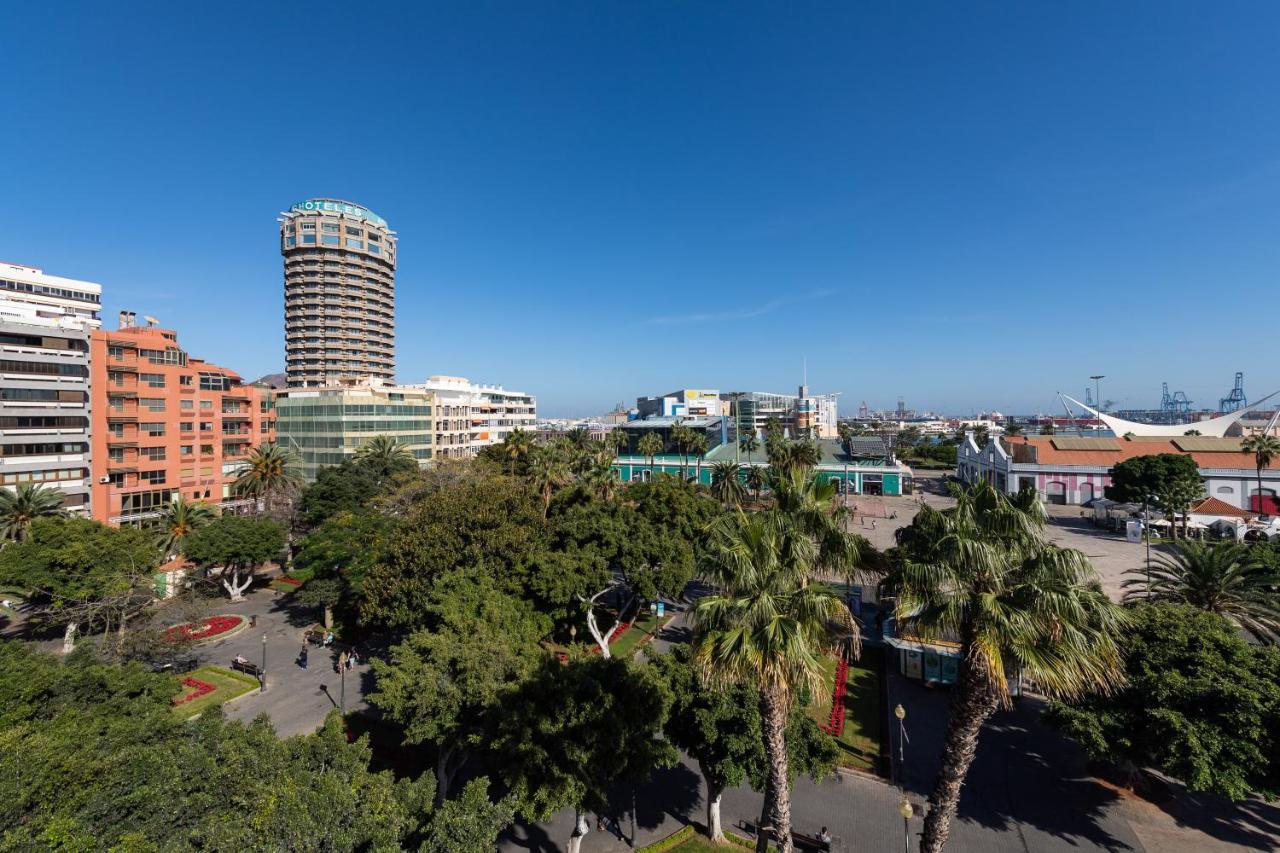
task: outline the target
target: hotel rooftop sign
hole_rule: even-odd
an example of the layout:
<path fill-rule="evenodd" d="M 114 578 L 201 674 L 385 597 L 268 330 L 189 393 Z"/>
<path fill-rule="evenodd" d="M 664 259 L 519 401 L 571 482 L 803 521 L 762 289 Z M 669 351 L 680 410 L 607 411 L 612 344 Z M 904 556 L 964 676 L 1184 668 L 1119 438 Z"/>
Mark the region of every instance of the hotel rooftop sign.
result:
<path fill-rule="evenodd" d="M 291 205 L 290 209 L 291 212 L 310 213 L 323 212 L 340 213 L 357 217 L 368 221 L 383 228 L 387 227 L 386 221 L 366 208 L 356 205 L 341 201 L 328 199 L 312 199 Z"/>

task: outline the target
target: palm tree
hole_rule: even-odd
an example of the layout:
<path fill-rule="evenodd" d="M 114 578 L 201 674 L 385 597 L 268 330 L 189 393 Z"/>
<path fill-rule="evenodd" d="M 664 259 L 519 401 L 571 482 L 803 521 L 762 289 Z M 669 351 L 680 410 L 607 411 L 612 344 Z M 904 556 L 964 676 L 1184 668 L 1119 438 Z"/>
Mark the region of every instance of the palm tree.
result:
<path fill-rule="evenodd" d="M 535 488 L 543 496 L 544 508 L 543 518 L 547 517 L 553 492 L 556 488 L 567 484 L 571 479 L 571 474 L 563 451 L 557 445 L 543 445 L 535 450 L 530 457 L 528 469 L 530 479 Z"/>
<path fill-rule="evenodd" d="M 637 450 L 646 457 L 650 473 L 650 478 L 652 481 L 655 458 L 665 450 L 665 445 L 661 436 L 655 431 L 651 431 L 642 436 L 637 443 Z"/>
<path fill-rule="evenodd" d="M 1056 434 L 1057 429 L 1055 424 L 1051 422 L 1048 422 L 1040 427 L 1039 433 L 1042 435 L 1046 435 L 1051 436 Z"/>
<path fill-rule="evenodd" d="M 300 460 L 296 452 L 274 443 L 265 443 L 251 450 L 246 465 L 234 483 L 234 489 L 238 493 L 256 500 L 261 508 L 270 503 L 273 498 L 285 495 L 301 487 L 302 479 L 299 470 Z"/>
<path fill-rule="evenodd" d="M 780 850 L 789 853 L 794 850 L 791 832 L 790 781 L 785 734 L 786 722 L 798 691 L 805 690 L 820 701 L 825 688 L 821 660 L 841 647 L 856 646 L 857 636 L 848 607 L 827 586 L 807 583 L 817 564 L 818 548 L 787 515 L 773 510 L 748 514 L 739 510 L 712 523 L 703 573 L 720 588 L 718 593 L 701 598 L 695 606 L 695 660 L 710 683 L 721 685 L 747 683 L 758 687 L 762 694 L 763 742 L 768 764 L 764 812 Z M 758 851 L 768 845 L 768 833 L 761 832 Z"/>
<path fill-rule="evenodd" d="M 1005 424 L 1004 433 L 1006 437 L 1015 437 L 1021 434 L 1023 430 L 1022 426 L 1018 423 L 1010 421 Z"/>
<path fill-rule="evenodd" d="M 746 485 L 754 494 L 756 501 L 759 502 L 765 479 L 765 473 L 763 468 L 759 466 L 752 466 L 747 470 L 746 479 Z"/>
<path fill-rule="evenodd" d="M 389 476 L 398 471 L 405 471 L 417 468 L 417 461 L 407 446 L 390 435 L 375 435 L 356 450 L 355 458 L 369 465 L 383 476 Z"/>
<path fill-rule="evenodd" d="M 1213 544 L 1183 541 L 1174 546 L 1174 554 L 1157 556 L 1150 570 L 1150 589 L 1148 593 L 1145 569 L 1129 571 L 1133 577 L 1125 581 L 1126 600 L 1148 598 L 1185 604 L 1221 615 L 1266 643 L 1280 642 L 1280 599 L 1274 591 L 1280 586 L 1280 572 L 1260 560 L 1254 546 L 1242 543 Z"/>
<path fill-rule="evenodd" d="M 1280 440 L 1270 435 L 1260 433 L 1247 437 L 1241 444 L 1241 449 L 1254 454 L 1258 481 L 1258 504 L 1257 511 L 1262 512 L 1264 507 L 1262 473 L 1263 469 L 1268 467 L 1273 460 L 1280 456 Z"/>
<path fill-rule="evenodd" d="M 524 460 L 530 453 L 533 443 L 531 434 L 524 430 L 517 428 L 505 436 L 502 443 L 502 453 L 509 459 L 508 473 L 514 476 L 517 463 Z"/>
<path fill-rule="evenodd" d="M 760 442 L 754 432 L 739 435 L 738 442 L 738 446 L 741 452 L 746 453 L 748 457 L 748 464 L 753 462 L 752 454 L 760 448 Z"/>
<path fill-rule="evenodd" d="M 741 467 L 738 463 L 731 461 L 724 461 L 713 464 L 711 491 L 714 496 L 727 506 L 738 506 L 747 493 L 740 478 Z"/>
<path fill-rule="evenodd" d="M 575 427 L 567 432 L 564 437 L 576 449 L 580 451 L 584 451 L 589 448 L 592 442 L 591 436 L 589 430 L 584 427 Z"/>
<path fill-rule="evenodd" d="M 606 439 L 606 443 L 612 446 L 615 459 L 619 456 L 623 450 L 629 446 L 630 438 L 626 431 L 615 427 L 607 433 Z"/>
<path fill-rule="evenodd" d="M 689 447 L 695 433 L 692 429 L 682 424 L 678 424 L 671 429 L 670 434 L 671 440 L 675 448 L 682 454 L 683 460 L 683 466 L 682 471 L 687 472 L 688 465 Z"/>
<path fill-rule="evenodd" d="M 794 467 L 784 472 L 775 472 L 771 479 L 775 510 L 787 516 L 816 544 L 818 551 L 816 566 L 818 570 L 836 573 L 849 578 L 858 572 L 862 563 L 862 556 L 858 540 L 846 531 L 845 522 L 848 512 L 841 500 L 837 484 L 833 480 L 820 481 L 818 476 L 805 467 Z"/>
<path fill-rule="evenodd" d="M 215 509 L 208 504 L 189 500 L 179 494 L 170 503 L 166 504 L 154 522 L 157 532 L 157 539 L 163 559 L 182 554 L 183 545 L 189 535 L 210 522 L 216 517 Z"/>
<path fill-rule="evenodd" d="M 886 584 L 898 595 L 897 612 L 901 632 L 928 641 L 959 641 L 961 662 L 939 771 L 932 791 L 920 849 L 924 853 L 940 853 L 946 842 L 983 724 L 1000 707 L 1009 705 L 1007 671 L 1024 670 L 1050 695 L 1067 699 L 1089 691 L 1107 693 L 1122 683 L 1123 668 L 1116 640 L 1125 612 L 1107 598 L 1087 557 L 1079 551 L 1051 546 L 1043 540 L 1044 510 L 1030 490 L 1011 498 L 983 481 L 966 490 L 953 488 L 958 505 L 945 511 L 922 507 L 910 527 L 898 531 L 898 541 L 905 558 Z"/>
<path fill-rule="evenodd" d="M 695 456 L 698 460 L 698 467 L 693 477 L 689 477 L 687 455 L 686 460 L 685 480 L 691 480 L 700 481 L 701 459 L 707 452 L 709 448 L 709 441 L 705 433 L 691 430 L 687 445 L 687 453 Z"/>
<path fill-rule="evenodd" d="M 6 539 L 17 542 L 25 541 L 32 523 L 36 518 L 63 515 L 63 497 L 60 491 L 30 482 L 18 483 L 15 489 L 0 489 L 0 534 Z"/>

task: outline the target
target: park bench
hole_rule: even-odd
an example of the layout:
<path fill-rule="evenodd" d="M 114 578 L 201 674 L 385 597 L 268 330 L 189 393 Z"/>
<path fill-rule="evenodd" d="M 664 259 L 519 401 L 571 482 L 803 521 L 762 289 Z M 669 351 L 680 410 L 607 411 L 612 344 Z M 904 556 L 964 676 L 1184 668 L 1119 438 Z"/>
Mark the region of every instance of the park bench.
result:
<path fill-rule="evenodd" d="M 244 660 L 239 660 L 233 659 L 231 666 L 232 669 L 253 677 L 259 677 L 261 674 L 261 667 L 254 663 Z"/>
<path fill-rule="evenodd" d="M 312 629 L 304 632 L 304 642 L 323 647 L 326 631 Z"/>
<path fill-rule="evenodd" d="M 807 851 L 829 851 L 838 846 L 843 850 L 843 846 L 834 838 L 832 844 L 823 843 L 818 837 L 799 832 L 793 830 L 791 834 L 796 850 Z M 738 828 L 753 837 L 756 836 L 757 826 L 745 820 L 739 820 Z M 771 840 L 777 841 L 776 832 L 766 827 L 763 831 L 767 833 Z"/>

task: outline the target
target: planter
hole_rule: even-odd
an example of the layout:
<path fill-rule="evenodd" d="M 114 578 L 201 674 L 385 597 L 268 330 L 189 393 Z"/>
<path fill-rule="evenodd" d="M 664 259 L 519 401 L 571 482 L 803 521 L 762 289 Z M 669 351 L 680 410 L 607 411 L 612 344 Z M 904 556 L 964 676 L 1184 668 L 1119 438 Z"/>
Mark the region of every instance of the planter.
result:
<path fill-rule="evenodd" d="M 166 637 L 171 640 L 183 639 L 195 642 L 203 642 L 215 639 L 220 639 L 237 632 L 247 625 L 247 620 L 240 616 L 234 615 L 219 615 L 205 620 L 196 626 L 186 623 L 173 626 L 166 630 Z"/>

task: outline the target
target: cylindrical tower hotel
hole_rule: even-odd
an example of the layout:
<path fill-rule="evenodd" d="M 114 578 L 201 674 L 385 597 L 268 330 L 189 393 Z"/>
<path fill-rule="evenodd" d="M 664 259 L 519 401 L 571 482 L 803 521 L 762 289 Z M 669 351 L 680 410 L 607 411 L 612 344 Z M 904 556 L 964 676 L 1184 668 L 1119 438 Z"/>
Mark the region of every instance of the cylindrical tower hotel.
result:
<path fill-rule="evenodd" d="M 281 217 L 281 251 L 284 258 L 287 385 L 291 388 L 339 384 L 343 380 L 367 378 L 394 381 L 394 274 L 396 263 L 396 237 L 381 217 L 358 205 L 334 199 L 312 199 L 294 205 Z"/>

